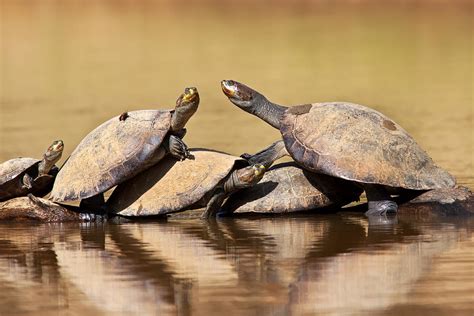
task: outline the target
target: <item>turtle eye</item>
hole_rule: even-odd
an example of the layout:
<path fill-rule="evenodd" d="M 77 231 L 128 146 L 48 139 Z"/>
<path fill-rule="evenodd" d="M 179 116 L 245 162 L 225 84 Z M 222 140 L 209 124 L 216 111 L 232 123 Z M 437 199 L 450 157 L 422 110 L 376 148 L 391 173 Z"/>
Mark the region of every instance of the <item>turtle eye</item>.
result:
<path fill-rule="evenodd" d="M 224 93 L 232 102 L 237 102 L 242 105 L 245 105 L 244 101 L 245 102 L 253 101 L 255 95 L 255 91 L 243 84 L 232 80 L 224 80 L 221 82 L 221 86 Z"/>

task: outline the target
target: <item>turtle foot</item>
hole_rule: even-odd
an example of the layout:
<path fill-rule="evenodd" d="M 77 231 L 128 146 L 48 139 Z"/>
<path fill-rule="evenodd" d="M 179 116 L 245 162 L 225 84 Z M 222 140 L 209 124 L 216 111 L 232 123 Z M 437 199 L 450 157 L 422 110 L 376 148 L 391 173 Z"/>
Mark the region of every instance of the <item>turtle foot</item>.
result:
<path fill-rule="evenodd" d="M 25 174 L 22 179 L 22 188 L 26 190 L 31 190 L 33 188 L 32 181 L 33 183 L 33 178 L 27 174 L 25 172 Z"/>
<path fill-rule="evenodd" d="M 252 155 L 248 153 L 244 153 L 240 155 L 240 157 L 246 160 L 250 160 L 251 159 L 253 155 Z"/>
<path fill-rule="evenodd" d="M 368 204 L 368 211 L 364 214 L 367 216 L 382 216 L 384 215 L 397 213 L 398 209 L 398 205 L 394 201 L 388 200 L 383 200 L 381 201 L 369 201 Z"/>
<path fill-rule="evenodd" d="M 243 155 L 239 156 L 248 161 L 249 165 L 255 165 L 260 164 L 264 166 L 268 169 L 275 161 L 285 156 L 289 155 L 285 147 L 284 142 L 280 140 L 273 143 L 267 148 L 260 151 L 253 155 L 247 153 L 241 154 Z"/>
<path fill-rule="evenodd" d="M 79 216 L 80 220 L 84 221 L 85 222 L 100 222 L 108 220 L 106 215 L 100 215 L 92 213 L 80 213 Z"/>
<path fill-rule="evenodd" d="M 246 160 L 249 164 L 250 165 L 254 165 L 258 164 L 267 165 L 271 164 L 267 158 L 268 157 L 262 156 L 258 154 L 253 155 L 248 153 L 244 153 L 240 155 L 240 157 Z"/>
<path fill-rule="evenodd" d="M 194 158 L 193 157 L 190 153 L 187 146 L 186 145 L 179 137 L 172 135 L 169 138 L 169 153 L 176 158 L 180 160 L 190 159 Z"/>

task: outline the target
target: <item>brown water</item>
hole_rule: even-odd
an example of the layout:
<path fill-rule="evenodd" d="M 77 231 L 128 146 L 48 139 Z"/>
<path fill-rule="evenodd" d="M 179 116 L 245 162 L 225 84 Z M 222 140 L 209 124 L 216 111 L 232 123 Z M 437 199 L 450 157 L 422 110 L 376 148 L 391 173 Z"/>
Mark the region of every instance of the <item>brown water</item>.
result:
<path fill-rule="evenodd" d="M 379 5 L 360 3 L 330 5 L 325 1 L 303 2 L 298 5 L 263 1 L 257 6 L 251 1 L 216 2 L 92 1 L 1 1 L 0 98 L 0 161 L 17 156 L 39 157 L 52 140 L 62 138 L 66 144 L 65 158 L 92 128 L 123 111 L 148 108 L 170 108 L 185 86 L 197 86 L 201 94 L 201 107 L 188 124 L 187 144 L 192 147 L 207 147 L 234 153 L 255 152 L 280 137 L 277 131 L 227 102 L 219 87 L 220 79 L 236 79 L 255 87 L 277 103 L 288 104 L 340 100 L 366 104 L 388 115 L 404 127 L 437 162 L 456 176 L 459 182 L 474 189 L 473 78 L 473 4 L 461 1 L 416 2 L 396 1 Z M 145 223 L 114 225 L 2 225 L 0 229 L 0 314 L 125 314 L 194 315 L 229 314 L 269 315 L 360 314 L 474 314 L 474 241 L 472 220 L 451 218 L 429 219 L 398 218 L 398 224 L 373 227 L 359 215 L 344 214 L 329 216 L 226 221 L 210 224 L 195 220 L 174 220 L 167 223 Z"/>
<path fill-rule="evenodd" d="M 105 315 L 109 314 L 166 315 L 286 315 L 344 314 L 419 315 L 422 311 L 426 314 L 467 315 L 474 311 L 472 296 L 474 289 L 474 220 L 456 219 L 430 220 L 399 217 L 397 225 L 371 226 L 362 215 L 343 214 L 328 216 L 287 218 L 223 220 L 207 224 L 199 220 L 186 220 L 140 224 L 104 225 L 77 224 L 59 225 L 0 225 L 0 314 L 78 314 Z"/>

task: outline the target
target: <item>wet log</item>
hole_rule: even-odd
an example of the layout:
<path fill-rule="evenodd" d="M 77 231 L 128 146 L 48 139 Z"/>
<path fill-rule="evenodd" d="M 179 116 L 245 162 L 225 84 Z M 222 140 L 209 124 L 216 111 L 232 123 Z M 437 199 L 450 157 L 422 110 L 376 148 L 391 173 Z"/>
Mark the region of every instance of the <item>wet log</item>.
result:
<path fill-rule="evenodd" d="M 39 198 L 29 194 L 28 196 L 11 199 L 4 202 L 0 203 L 0 221 L 27 221 L 50 222 L 59 222 L 82 221 L 90 221 L 90 218 L 72 210 L 43 198 Z"/>

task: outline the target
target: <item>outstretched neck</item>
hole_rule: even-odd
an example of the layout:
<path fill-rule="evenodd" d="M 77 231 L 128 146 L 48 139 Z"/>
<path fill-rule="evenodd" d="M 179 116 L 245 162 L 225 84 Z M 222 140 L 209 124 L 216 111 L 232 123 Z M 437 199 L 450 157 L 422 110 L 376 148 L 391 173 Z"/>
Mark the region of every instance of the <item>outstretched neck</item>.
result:
<path fill-rule="evenodd" d="M 280 130 L 280 122 L 282 118 L 284 113 L 287 109 L 287 107 L 281 106 L 273 103 L 268 100 L 262 96 L 260 101 L 256 104 L 250 112 L 263 120 L 275 128 Z"/>
<path fill-rule="evenodd" d="M 177 111 L 176 111 L 172 114 L 171 123 L 171 129 L 174 131 L 179 131 L 183 129 L 189 119 L 192 115 L 187 115 L 187 113 L 181 113 Z"/>
<path fill-rule="evenodd" d="M 44 175 L 48 174 L 51 169 L 54 165 L 56 161 L 54 160 L 50 160 L 45 154 L 41 162 L 39 163 L 38 168 L 38 175 Z"/>
<path fill-rule="evenodd" d="M 56 162 L 58 162 L 62 155 L 62 150 L 58 151 L 51 151 L 49 148 L 48 150 L 43 156 L 43 160 L 39 163 L 38 168 L 38 176 L 47 175 L 54 166 Z"/>
<path fill-rule="evenodd" d="M 196 112 L 197 108 L 189 107 L 190 108 L 180 109 L 176 109 L 173 113 L 171 119 L 171 127 L 172 131 L 177 132 L 183 129 L 188 121 L 193 115 Z"/>

